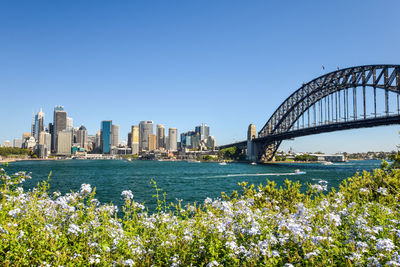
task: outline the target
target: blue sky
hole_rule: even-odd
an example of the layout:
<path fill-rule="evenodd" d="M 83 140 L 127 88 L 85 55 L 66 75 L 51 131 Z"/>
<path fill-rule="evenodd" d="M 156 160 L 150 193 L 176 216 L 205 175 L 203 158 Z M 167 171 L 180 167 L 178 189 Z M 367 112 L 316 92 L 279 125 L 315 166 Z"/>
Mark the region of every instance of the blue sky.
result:
<path fill-rule="evenodd" d="M 207 123 L 219 144 L 245 139 L 248 123 L 254 123 L 259 130 L 285 98 L 306 82 L 339 67 L 384 63 L 400 64 L 398 18 L 400 1 L 216 1 L 0 1 L 0 8 L 0 140 L 19 138 L 23 132 L 30 131 L 32 112 L 37 112 L 42 107 L 46 115 L 46 122 L 51 122 L 54 105 L 63 105 L 76 126 L 85 125 L 92 135 L 99 129 L 101 120 L 111 119 L 120 126 L 121 139 L 125 139 L 131 125 L 138 124 L 140 120 L 149 120 L 186 131 L 203 122 Z M 391 126 L 311 136 L 285 142 L 281 148 L 293 147 L 296 151 L 312 151 L 321 150 L 325 152 L 383 150 L 392 150 L 399 143 L 398 126 Z"/>

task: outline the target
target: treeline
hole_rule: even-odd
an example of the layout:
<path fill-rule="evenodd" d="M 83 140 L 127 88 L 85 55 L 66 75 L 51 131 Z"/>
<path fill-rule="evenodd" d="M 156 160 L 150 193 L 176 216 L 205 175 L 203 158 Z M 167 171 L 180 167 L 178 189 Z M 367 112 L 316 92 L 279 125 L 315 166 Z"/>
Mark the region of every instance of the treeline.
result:
<path fill-rule="evenodd" d="M 7 157 L 11 155 L 31 155 L 31 151 L 29 149 L 25 149 L 12 147 L 0 147 L 0 156 Z"/>
<path fill-rule="evenodd" d="M 317 156 L 313 156 L 305 154 L 303 155 L 299 155 L 294 158 L 294 161 L 317 161 L 318 159 L 318 157 Z"/>

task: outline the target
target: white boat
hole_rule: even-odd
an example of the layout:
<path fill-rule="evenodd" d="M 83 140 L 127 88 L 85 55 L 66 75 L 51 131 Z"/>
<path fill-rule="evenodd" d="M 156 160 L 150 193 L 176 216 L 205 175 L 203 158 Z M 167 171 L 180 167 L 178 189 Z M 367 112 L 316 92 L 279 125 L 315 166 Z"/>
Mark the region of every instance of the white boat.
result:
<path fill-rule="evenodd" d="M 333 163 L 332 162 L 327 161 L 322 163 L 324 164 L 322 165 L 333 165 Z"/>
<path fill-rule="evenodd" d="M 219 165 L 227 165 L 227 163 L 225 162 L 220 162 Z"/>
<path fill-rule="evenodd" d="M 249 164 L 253 165 L 257 165 L 257 163 L 256 162 L 252 162 Z"/>
<path fill-rule="evenodd" d="M 129 162 L 133 160 L 131 158 L 127 158 L 127 159 L 125 160 Z"/>
<path fill-rule="evenodd" d="M 294 170 L 295 174 L 306 174 L 306 172 L 302 171 L 299 170 L 301 169 L 296 169 Z"/>

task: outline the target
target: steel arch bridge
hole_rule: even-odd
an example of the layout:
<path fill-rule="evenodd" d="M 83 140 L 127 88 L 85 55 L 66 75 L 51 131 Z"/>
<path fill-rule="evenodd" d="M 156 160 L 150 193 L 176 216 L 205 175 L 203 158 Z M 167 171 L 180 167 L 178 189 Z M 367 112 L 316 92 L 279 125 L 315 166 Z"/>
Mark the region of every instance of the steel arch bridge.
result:
<path fill-rule="evenodd" d="M 400 124 L 400 109 L 399 105 L 400 83 L 400 65 L 366 65 L 347 68 L 334 71 L 319 77 L 303 85 L 285 100 L 276 110 L 258 133 L 258 137 L 250 141 L 253 147 L 252 152 L 252 160 L 263 161 L 272 161 L 276 152 L 283 140 L 297 137 L 340 130 L 396 124 Z M 230 145 L 242 147 L 251 145 L 246 141 Z M 385 109 L 380 113 L 376 110 L 381 107 Z M 384 104 L 379 102 L 382 97 Z"/>

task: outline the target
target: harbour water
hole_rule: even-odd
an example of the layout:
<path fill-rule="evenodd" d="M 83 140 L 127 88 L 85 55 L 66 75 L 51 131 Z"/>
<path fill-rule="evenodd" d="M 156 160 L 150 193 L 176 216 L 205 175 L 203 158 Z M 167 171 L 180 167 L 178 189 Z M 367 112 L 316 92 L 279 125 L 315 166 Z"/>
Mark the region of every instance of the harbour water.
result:
<path fill-rule="evenodd" d="M 28 180 L 23 184 L 25 189 L 33 188 L 40 180 L 46 180 L 51 171 L 50 184 L 50 192 L 59 191 L 64 194 L 73 191 L 79 190 L 81 184 L 86 183 L 96 188 L 96 196 L 103 203 L 111 202 L 119 206 L 123 204 L 120 193 L 124 190 L 131 190 L 136 201 L 143 202 L 152 210 L 157 202 L 153 196 L 155 192 L 151 183 L 151 179 L 155 180 L 158 187 L 167 194 L 166 199 L 168 203 L 180 199 L 184 203 L 203 202 L 206 197 L 215 198 L 221 196 L 221 191 L 229 194 L 234 190 L 240 190 L 238 183 L 243 181 L 257 185 L 261 183 L 265 185 L 267 179 L 274 181 L 281 186 L 286 178 L 295 181 L 299 181 L 303 184 L 308 183 L 316 183 L 320 180 L 328 181 L 328 188 L 337 187 L 342 180 L 353 175 L 358 171 L 365 170 L 369 171 L 380 166 L 381 161 L 377 160 L 353 161 L 341 163 L 336 163 L 332 165 L 295 163 L 284 163 L 257 165 L 242 163 L 229 163 L 223 166 L 216 163 L 142 161 L 104 160 L 59 160 L 57 161 L 25 161 L 10 163 L 5 169 L 9 174 L 19 171 L 31 172 L 32 179 Z M 296 169 L 300 169 L 302 173 L 295 173 Z"/>

